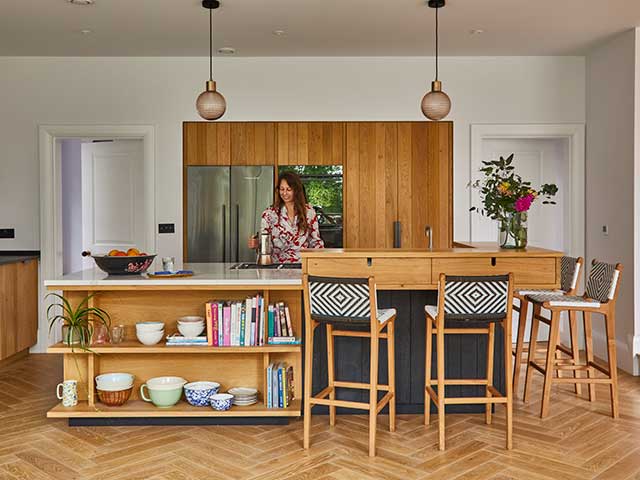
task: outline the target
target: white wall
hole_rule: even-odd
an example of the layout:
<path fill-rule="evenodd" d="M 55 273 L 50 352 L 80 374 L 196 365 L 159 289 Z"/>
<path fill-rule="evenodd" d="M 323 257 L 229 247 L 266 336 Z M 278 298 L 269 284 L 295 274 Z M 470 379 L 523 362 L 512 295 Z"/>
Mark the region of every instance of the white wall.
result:
<path fill-rule="evenodd" d="M 0 58 L 0 112 L 1 171 L 0 180 L 0 215 L 3 225 L 16 227 L 16 239 L 2 242 L 5 249 L 39 249 L 39 220 L 37 130 L 38 124 L 152 124 L 156 126 L 156 222 L 176 222 L 176 235 L 158 235 L 158 254 L 180 257 L 182 232 L 181 185 L 181 123 L 186 120 L 199 120 L 193 104 L 207 77 L 207 58 L 12 58 Z M 223 58 L 214 60 L 217 84 L 229 103 L 225 121 L 260 120 L 422 120 L 419 103 L 433 76 L 432 58 Z M 454 157 L 455 239 L 469 239 L 469 144 L 471 123 L 556 123 L 585 121 L 585 77 L 583 57 L 442 58 L 441 75 L 445 91 L 452 97 L 453 107 L 449 119 L 454 121 Z"/>
<path fill-rule="evenodd" d="M 82 220 L 81 147 L 82 141 L 78 139 L 59 140 L 61 147 L 61 181 L 63 236 L 63 273 L 68 273 L 77 271 L 82 269 L 82 258 L 80 254 L 83 249 L 82 242 Z"/>
<path fill-rule="evenodd" d="M 617 307 L 616 335 L 619 366 L 629 372 L 634 371 L 633 347 L 635 314 L 634 295 L 634 190 L 635 142 L 636 42 L 636 30 L 629 30 L 596 47 L 588 54 L 586 67 L 587 89 L 586 206 L 587 210 L 586 233 L 587 271 L 593 258 L 612 263 L 619 262 L 625 264 Z M 596 345 L 596 355 L 606 359 L 606 347 L 603 321 L 597 315 L 594 319 L 594 341 Z M 606 224 L 610 230 L 608 236 L 602 235 L 601 228 Z"/>

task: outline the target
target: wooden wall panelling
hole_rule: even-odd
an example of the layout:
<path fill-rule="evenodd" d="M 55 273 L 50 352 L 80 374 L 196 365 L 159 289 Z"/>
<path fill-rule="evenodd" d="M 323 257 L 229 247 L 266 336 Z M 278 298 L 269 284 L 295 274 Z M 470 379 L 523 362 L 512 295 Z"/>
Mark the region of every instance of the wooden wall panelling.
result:
<path fill-rule="evenodd" d="M 344 165 L 344 134 L 345 126 L 343 122 L 282 122 L 276 124 L 277 134 L 277 165 Z"/>
<path fill-rule="evenodd" d="M 271 122 L 235 122 L 230 124 L 231 150 L 231 165 L 275 165 L 276 146 L 275 129 L 275 123 Z"/>
<path fill-rule="evenodd" d="M 17 299 L 17 263 L 11 263 L 0 266 L 0 360 L 7 358 L 17 352 L 16 347 L 17 311 L 16 299 Z"/>
<path fill-rule="evenodd" d="M 231 160 L 230 139 L 230 123 L 195 122 L 183 122 L 183 165 L 230 165 Z"/>
<path fill-rule="evenodd" d="M 346 135 L 345 202 L 345 246 L 349 248 L 393 248 L 393 223 L 397 217 L 397 124 L 388 122 L 347 123 Z"/>
<path fill-rule="evenodd" d="M 16 315 L 17 319 L 16 332 L 16 353 L 37 344 L 38 316 L 38 260 L 33 259 L 25 262 L 21 262 L 17 264 L 17 299 L 16 303 L 17 309 Z"/>

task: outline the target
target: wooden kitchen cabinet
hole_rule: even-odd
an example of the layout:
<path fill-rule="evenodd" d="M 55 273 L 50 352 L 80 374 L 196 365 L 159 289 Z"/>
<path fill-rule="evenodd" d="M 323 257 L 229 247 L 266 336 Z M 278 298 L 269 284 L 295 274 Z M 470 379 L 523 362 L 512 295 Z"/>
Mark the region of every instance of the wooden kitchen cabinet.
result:
<path fill-rule="evenodd" d="M 185 166 L 226 165 L 231 165 L 231 138 L 230 134 L 231 130 L 229 123 L 194 122 L 183 122 L 183 161 Z"/>
<path fill-rule="evenodd" d="M 346 248 L 393 248 L 393 223 L 397 218 L 398 197 L 397 158 L 398 124 L 391 122 L 348 122 L 346 126 L 346 163 L 344 173 L 344 239 Z"/>
<path fill-rule="evenodd" d="M 0 265 L 0 360 L 3 360 L 32 346 L 37 342 L 38 316 L 38 262 L 36 258 L 27 260 Z"/>
<path fill-rule="evenodd" d="M 344 165 L 345 122 L 280 122 L 276 124 L 277 146 L 277 165 Z"/>
<path fill-rule="evenodd" d="M 275 165 L 276 140 L 275 135 L 275 123 L 271 122 L 235 122 L 230 124 L 231 154 L 231 165 L 263 165 L 270 166 Z"/>
<path fill-rule="evenodd" d="M 346 124 L 345 207 L 345 246 L 349 248 L 392 248 L 394 244 L 394 222 L 399 220 L 401 227 L 400 248 L 427 248 L 429 239 L 425 234 L 426 225 L 431 227 L 433 248 L 447 248 L 451 246 L 453 238 L 452 162 L 452 122 L 363 122 Z"/>

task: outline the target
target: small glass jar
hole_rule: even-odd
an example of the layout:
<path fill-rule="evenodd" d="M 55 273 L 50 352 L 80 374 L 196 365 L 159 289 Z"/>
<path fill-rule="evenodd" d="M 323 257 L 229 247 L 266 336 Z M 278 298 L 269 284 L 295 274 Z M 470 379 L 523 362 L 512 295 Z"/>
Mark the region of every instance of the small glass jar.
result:
<path fill-rule="evenodd" d="M 116 325 L 118 326 L 113 326 L 111 329 L 110 336 L 110 340 L 112 344 L 118 344 L 124 341 L 125 337 L 125 329 L 124 325 Z"/>
<path fill-rule="evenodd" d="M 162 259 L 162 263 L 163 271 L 172 272 L 174 272 L 175 264 L 175 258 L 173 257 L 163 257 Z"/>

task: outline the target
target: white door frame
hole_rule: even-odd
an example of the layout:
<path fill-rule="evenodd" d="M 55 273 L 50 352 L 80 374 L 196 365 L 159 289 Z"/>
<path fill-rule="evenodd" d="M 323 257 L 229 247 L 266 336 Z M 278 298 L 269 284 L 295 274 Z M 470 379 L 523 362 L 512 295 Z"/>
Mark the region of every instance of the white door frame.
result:
<path fill-rule="evenodd" d="M 141 139 L 143 143 L 144 159 L 143 158 L 146 214 L 145 239 L 152 252 L 156 250 L 155 220 L 155 127 L 151 125 L 40 125 L 38 130 L 39 136 L 40 182 L 40 218 L 41 292 L 39 320 L 38 343 L 31 351 L 36 352 L 45 352 L 49 344 L 48 325 L 45 316 L 46 311 L 44 297 L 48 293 L 43 285 L 44 279 L 52 279 L 62 274 L 62 264 L 57 253 L 62 250 L 61 186 L 59 153 L 56 148 L 56 140 L 65 138 L 128 139 Z"/>
<path fill-rule="evenodd" d="M 470 180 L 474 178 L 473 168 L 483 160 L 482 140 L 487 139 L 569 139 L 570 171 L 570 191 L 568 196 L 571 200 L 570 210 L 571 214 L 570 243 L 571 247 L 568 254 L 575 257 L 585 255 L 585 128 L 585 124 L 471 124 L 471 133 Z M 472 231 L 471 215 L 469 219 L 470 239 Z M 472 206 L 471 190 L 469 196 L 469 208 Z"/>

